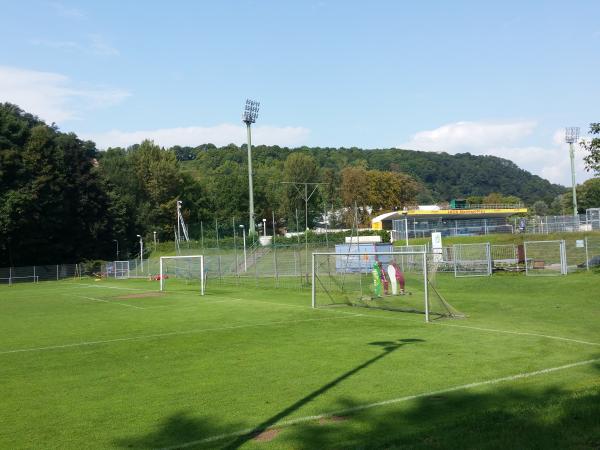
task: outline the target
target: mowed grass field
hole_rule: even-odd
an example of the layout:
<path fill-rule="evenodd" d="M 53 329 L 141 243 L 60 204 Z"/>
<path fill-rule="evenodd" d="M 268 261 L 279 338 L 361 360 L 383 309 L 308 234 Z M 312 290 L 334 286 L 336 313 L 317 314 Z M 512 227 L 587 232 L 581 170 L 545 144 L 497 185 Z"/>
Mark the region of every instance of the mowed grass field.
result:
<path fill-rule="evenodd" d="M 184 285 L 169 284 L 170 291 L 157 295 L 158 282 L 142 280 L 79 280 L 0 286 L 0 447 L 9 449 L 178 448 L 320 449 L 325 448 L 572 448 L 583 449 L 600 448 L 600 273 L 582 273 L 564 277 L 540 278 L 511 275 L 466 279 L 438 276 L 439 289 L 454 306 L 469 315 L 467 319 L 424 322 L 422 315 L 343 306 L 311 310 L 309 291 L 209 284 L 204 298 Z"/>

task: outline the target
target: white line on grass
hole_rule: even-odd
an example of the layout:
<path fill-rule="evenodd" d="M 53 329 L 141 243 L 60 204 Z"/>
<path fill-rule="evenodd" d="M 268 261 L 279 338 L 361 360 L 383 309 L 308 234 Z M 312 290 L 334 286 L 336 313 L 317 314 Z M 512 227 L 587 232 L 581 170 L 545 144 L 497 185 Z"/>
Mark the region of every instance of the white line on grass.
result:
<path fill-rule="evenodd" d="M 576 339 L 531 332 L 521 331 L 502 330 L 464 325 L 436 322 L 419 322 L 425 325 L 432 325 L 452 327 L 462 328 L 488 332 L 538 337 L 577 343 L 587 345 L 600 346 L 600 343 Z M 409 321 L 416 323 L 415 321 L 399 317 L 393 317 L 374 314 L 364 314 L 361 316 L 368 318 L 373 318 L 387 320 L 398 320 Z"/>
<path fill-rule="evenodd" d="M 356 314 L 351 316 L 304 319 L 275 321 L 251 324 L 234 325 L 230 326 L 218 327 L 181 331 L 154 334 L 128 337 L 104 340 L 92 341 L 87 341 L 75 343 L 33 348 L 29 348 L 1 351 L 0 355 L 9 354 L 42 351 L 76 347 L 96 345 L 118 342 L 131 341 L 157 338 L 207 332 L 258 327 L 264 327 L 298 323 L 307 322 L 332 320 L 349 318 L 363 316 L 360 314 Z"/>
<path fill-rule="evenodd" d="M 81 298 L 94 301 L 112 304 L 127 307 L 138 309 L 147 309 L 145 308 L 128 304 L 119 302 L 115 302 L 107 300 L 84 296 L 72 296 L 74 297 Z"/>
<path fill-rule="evenodd" d="M 386 400 L 357 406 L 335 411 L 292 419 L 279 421 L 272 424 L 267 428 L 279 428 L 307 422 L 314 421 L 335 416 L 339 416 L 373 408 L 383 406 L 406 402 L 412 400 L 451 393 L 457 391 L 464 390 L 537 376 L 586 365 L 600 362 L 600 358 L 586 360 L 560 366 L 493 379 L 455 386 L 449 388 L 401 397 Z M 249 428 L 248 429 L 212 436 L 202 439 L 187 442 L 163 448 L 160 450 L 172 450 L 181 448 L 185 448 L 197 445 L 245 435 L 255 432 L 265 431 L 263 429 Z"/>
<path fill-rule="evenodd" d="M 297 308 L 301 308 L 309 310 L 313 310 L 312 306 L 296 305 L 292 304 L 280 303 L 266 301 L 253 299 L 246 299 L 231 297 L 226 297 L 232 300 L 249 302 L 252 303 L 258 303 L 265 304 L 273 306 L 288 307 Z M 366 314 L 360 313 L 351 312 L 335 310 L 336 309 L 319 308 L 318 311 L 327 312 L 338 314 L 356 316 L 354 315 L 366 316 Z M 400 319 L 398 320 L 410 320 L 408 319 Z"/>
<path fill-rule="evenodd" d="M 133 288 L 124 287 L 108 286 L 92 284 L 87 284 L 77 283 L 77 286 L 89 287 L 94 288 L 101 288 L 110 289 L 123 290 L 144 291 L 149 291 L 149 289 Z"/>
<path fill-rule="evenodd" d="M 445 323 L 435 322 L 430 322 L 430 324 L 444 326 L 463 328 L 489 332 L 547 338 L 548 339 L 559 340 L 587 345 L 600 346 L 600 343 L 593 342 L 563 337 L 530 332 L 523 332 L 506 330 L 502 330 L 471 326 Z M 231 300 L 265 304 L 273 306 L 298 308 L 307 309 L 313 309 L 311 306 L 297 305 L 282 303 L 272 302 L 254 299 L 246 299 L 219 295 L 219 297 L 227 298 Z M 388 319 L 407 321 L 416 323 L 414 320 L 400 317 L 391 317 L 374 314 L 358 314 L 364 317 L 368 317 L 382 319 Z M 336 314 L 356 316 L 356 313 L 324 308 L 319 308 L 319 311 L 325 311 Z M 219 301 L 205 302 L 208 303 L 227 302 L 228 300 Z M 89 285 L 96 287 L 104 287 L 100 286 Z"/>
<path fill-rule="evenodd" d="M 600 346 L 600 343 L 593 342 L 576 339 L 557 336 L 547 335 L 538 333 L 528 332 L 523 332 L 506 330 L 502 330 L 471 326 L 454 324 L 442 323 L 433 323 L 436 325 L 463 328 L 491 332 L 519 335 L 539 337 L 551 339 L 578 343 L 583 344 L 596 346 Z"/>

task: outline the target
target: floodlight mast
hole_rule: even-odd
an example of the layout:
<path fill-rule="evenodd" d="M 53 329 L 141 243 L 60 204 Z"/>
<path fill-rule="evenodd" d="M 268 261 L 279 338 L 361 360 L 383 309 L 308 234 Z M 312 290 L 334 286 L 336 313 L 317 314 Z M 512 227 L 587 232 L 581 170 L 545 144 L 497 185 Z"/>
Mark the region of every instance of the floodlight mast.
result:
<path fill-rule="evenodd" d="M 242 120 L 246 124 L 247 130 L 247 150 L 248 156 L 249 200 L 249 235 L 255 235 L 254 207 L 253 190 L 252 160 L 251 141 L 251 124 L 256 122 L 258 114 L 260 103 L 251 99 L 247 99 L 246 102 Z"/>
<path fill-rule="evenodd" d="M 575 170 L 574 157 L 574 151 L 573 144 L 579 139 L 580 127 L 567 127 L 565 130 L 565 140 L 569 145 L 570 161 L 571 165 L 572 185 L 572 191 L 573 213 L 574 217 L 578 217 L 578 212 L 576 190 Z"/>

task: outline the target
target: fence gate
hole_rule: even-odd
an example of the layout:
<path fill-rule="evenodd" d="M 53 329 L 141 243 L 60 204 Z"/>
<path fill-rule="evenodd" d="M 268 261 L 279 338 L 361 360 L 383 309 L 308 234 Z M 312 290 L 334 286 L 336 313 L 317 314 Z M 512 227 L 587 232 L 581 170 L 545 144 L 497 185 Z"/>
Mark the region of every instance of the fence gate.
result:
<path fill-rule="evenodd" d="M 552 241 L 528 241 L 524 242 L 525 259 L 526 275 L 546 276 L 563 275 L 567 275 L 566 248 L 564 240 L 556 240 Z"/>
<path fill-rule="evenodd" d="M 484 276 L 488 276 L 492 274 L 490 243 L 478 243 L 476 244 L 456 244 L 453 246 L 454 268 L 455 277 Z"/>

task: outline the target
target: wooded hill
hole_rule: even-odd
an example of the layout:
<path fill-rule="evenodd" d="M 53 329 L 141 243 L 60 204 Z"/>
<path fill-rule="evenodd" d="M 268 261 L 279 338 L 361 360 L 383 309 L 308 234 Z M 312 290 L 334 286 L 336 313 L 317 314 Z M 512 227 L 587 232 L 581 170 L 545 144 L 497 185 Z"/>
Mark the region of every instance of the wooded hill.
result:
<path fill-rule="evenodd" d="M 300 152 L 313 157 L 321 169 L 331 169 L 338 173 L 346 166 L 362 165 L 370 169 L 408 174 L 426 187 L 428 192 L 420 192 L 419 203 L 442 202 L 455 198 L 465 198 L 471 196 L 485 196 L 494 193 L 517 197 L 527 204 L 542 200 L 549 204 L 559 195 L 564 193 L 567 188 L 550 182 L 519 167 L 511 161 L 493 156 L 480 156 L 467 153 L 451 155 L 443 152 L 438 153 L 391 148 L 366 150 L 355 148 L 333 148 L 307 147 L 293 148 L 253 145 L 253 163 L 257 169 L 262 164 L 270 165 L 276 162 L 284 162 L 291 153 Z M 237 147 L 233 144 L 218 148 L 210 144 L 194 147 L 172 147 L 180 161 L 184 161 L 184 167 L 200 170 L 206 168 L 215 169 L 229 161 L 244 165 L 246 161 L 246 146 Z"/>
<path fill-rule="evenodd" d="M 165 149 L 148 140 L 128 148 L 113 148 L 99 152 L 93 142 L 80 140 L 74 133 L 64 133 L 13 105 L 0 103 L 0 267 L 37 264 L 72 263 L 88 259 L 114 259 L 118 244 L 121 258 L 135 256 L 138 248 L 138 233 L 147 243 L 155 231 L 160 242 L 172 240 L 177 199 L 183 202 L 183 213 L 193 239 L 199 239 L 202 223 L 205 237 L 210 237 L 218 223 L 220 236 L 231 234 L 236 225 L 248 222 L 248 181 L 246 148 L 233 145 L 218 148 L 211 144 Z M 555 197 L 565 192 L 565 188 L 550 183 L 519 168 L 510 161 L 488 156 L 454 155 L 393 149 L 372 150 L 319 148 L 282 148 L 275 146 L 259 146 L 253 149 L 255 210 L 257 223 L 275 214 L 277 228 L 293 230 L 316 226 L 324 211 L 345 211 L 328 224 L 332 227 L 349 226 L 353 221 L 356 204 L 362 226 L 368 225 L 369 215 L 407 206 L 444 201 L 457 197 L 468 197 L 471 201 L 514 202 L 523 201 L 530 205 L 541 200 L 548 213 L 560 213 L 563 206 Z M 304 220 L 304 203 L 294 187 L 285 185 L 285 181 L 324 183 L 309 201 L 308 224 Z"/>

